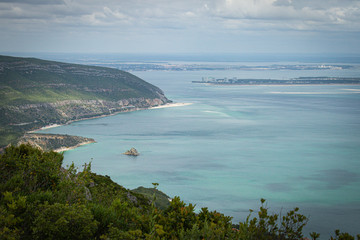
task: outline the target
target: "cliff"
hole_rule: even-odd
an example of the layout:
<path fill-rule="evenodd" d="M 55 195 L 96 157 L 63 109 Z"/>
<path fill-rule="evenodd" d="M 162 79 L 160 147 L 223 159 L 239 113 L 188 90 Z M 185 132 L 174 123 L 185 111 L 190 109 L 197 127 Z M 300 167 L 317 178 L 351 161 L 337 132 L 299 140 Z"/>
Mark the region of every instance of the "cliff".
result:
<path fill-rule="evenodd" d="M 78 136 L 63 135 L 57 134 L 41 134 L 29 133 L 22 136 L 19 140 L 18 145 L 25 144 L 29 144 L 34 147 L 35 147 L 44 151 L 48 151 L 52 150 L 56 152 L 59 152 L 71 149 L 86 144 L 95 142 L 95 140 L 91 138 L 82 137 Z"/>
<path fill-rule="evenodd" d="M 30 58 L 21 58 L 5 56 L 0 56 L 0 148 L 10 143 L 15 143 L 25 132 L 54 124 L 65 124 L 73 121 L 147 108 L 161 105 L 171 102 L 165 96 L 161 89 L 129 73 L 115 69 L 57 62 Z"/>

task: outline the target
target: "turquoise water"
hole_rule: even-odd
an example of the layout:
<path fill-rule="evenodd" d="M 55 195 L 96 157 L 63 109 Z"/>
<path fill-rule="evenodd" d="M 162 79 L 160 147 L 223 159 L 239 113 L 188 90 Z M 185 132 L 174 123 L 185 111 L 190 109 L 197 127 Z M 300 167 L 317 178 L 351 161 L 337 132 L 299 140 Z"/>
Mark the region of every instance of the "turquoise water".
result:
<path fill-rule="evenodd" d="M 176 102 L 189 102 L 194 104 L 188 106 L 147 110 L 120 114 L 104 118 L 75 122 L 69 125 L 45 130 L 43 132 L 78 135 L 94 138 L 98 143 L 83 146 L 65 153 L 65 165 L 73 162 L 77 165 L 92 161 L 93 172 L 109 175 L 113 180 L 130 189 L 140 186 L 151 187 L 151 183 L 156 182 L 160 184 L 159 188 L 170 196 L 179 195 L 184 201 L 194 203 L 199 209 L 205 206 L 234 217 L 234 222 L 243 221 L 248 214 L 249 208 L 258 209 L 260 198 L 266 198 L 271 212 L 285 211 L 296 206 L 300 207 L 302 213 L 311 217 L 305 232 L 317 231 L 322 233 L 323 237 L 329 236 L 336 228 L 354 233 L 360 233 L 360 139 L 360 86 L 210 86 L 190 83 L 194 80 L 200 80 L 202 76 L 227 77 L 261 77 L 282 78 L 305 76 L 360 76 L 356 70 L 328 71 L 300 71 L 252 72 L 248 71 L 136 72 L 134 74 L 162 88 L 168 97 Z M 135 147 L 141 155 L 135 158 L 121 154 L 131 147 Z"/>

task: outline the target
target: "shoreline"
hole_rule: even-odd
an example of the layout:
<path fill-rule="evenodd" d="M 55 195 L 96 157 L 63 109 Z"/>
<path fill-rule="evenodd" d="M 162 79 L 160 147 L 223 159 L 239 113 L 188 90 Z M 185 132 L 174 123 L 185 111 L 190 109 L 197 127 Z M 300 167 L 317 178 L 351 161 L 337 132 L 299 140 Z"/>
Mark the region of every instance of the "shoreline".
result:
<path fill-rule="evenodd" d="M 56 124 L 52 124 L 50 125 L 49 125 L 42 127 L 38 129 L 32 130 L 25 133 L 35 133 L 37 131 L 44 130 L 57 127 L 62 126 L 64 125 Z"/>
<path fill-rule="evenodd" d="M 63 126 L 79 121 L 88 120 L 105 117 L 117 115 L 118 114 L 130 112 L 144 110 L 159 109 L 163 108 L 178 107 L 191 105 L 194 103 L 168 103 L 166 104 L 157 106 L 146 108 L 137 108 L 125 111 L 121 111 L 108 114 L 104 114 L 97 116 L 90 117 L 73 120 L 71 120 L 63 124 L 55 124 L 47 125 L 43 127 L 33 130 L 26 132 L 27 133 L 34 133 L 38 131 L 49 129 L 57 127 Z"/>
<path fill-rule="evenodd" d="M 194 103 L 168 103 L 166 104 L 157 106 L 148 108 L 148 109 L 152 110 L 150 109 L 159 109 L 163 108 L 178 107 L 191 105 Z"/>
<path fill-rule="evenodd" d="M 53 124 L 49 125 L 33 130 L 26 132 L 26 134 L 29 133 L 35 133 L 39 131 L 53 128 L 63 126 L 79 121 L 88 120 L 105 117 L 112 116 L 119 114 L 128 112 L 132 112 L 142 110 L 146 110 L 157 109 L 174 107 L 178 107 L 191 105 L 194 103 L 167 103 L 162 105 L 146 108 L 137 108 L 125 111 L 116 112 L 108 114 L 102 114 L 102 115 L 85 118 L 78 119 L 69 121 L 64 124 Z M 80 143 L 72 147 L 64 147 L 52 150 L 55 152 L 63 152 L 74 149 L 83 145 L 89 144 L 92 143 L 96 143 L 96 141 L 85 141 L 87 142 Z"/>
<path fill-rule="evenodd" d="M 93 143 L 96 143 L 96 141 L 85 141 L 87 142 L 80 143 L 72 147 L 64 147 L 52 150 L 55 152 L 58 152 L 59 153 L 74 149 L 79 147 L 85 145 Z"/>

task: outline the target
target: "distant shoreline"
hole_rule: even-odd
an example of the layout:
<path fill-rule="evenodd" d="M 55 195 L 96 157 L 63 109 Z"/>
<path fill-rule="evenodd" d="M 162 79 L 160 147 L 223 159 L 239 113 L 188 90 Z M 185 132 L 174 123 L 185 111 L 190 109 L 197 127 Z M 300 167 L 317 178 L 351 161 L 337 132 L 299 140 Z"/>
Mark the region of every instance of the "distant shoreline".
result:
<path fill-rule="evenodd" d="M 197 83 L 206 85 L 217 86 L 349 86 L 353 85 L 358 86 L 360 85 L 360 83 L 337 83 L 311 84 L 282 84 L 284 83 L 280 84 L 229 84 L 223 83 L 225 84 L 219 83 L 209 83 L 203 82 L 205 83 L 198 82 Z"/>
<path fill-rule="evenodd" d="M 266 79 L 236 78 L 237 77 L 231 78 L 223 78 L 217 79 L 210 77 L 203 77 L 201 81 L 192 81 L 192 83 L 198 83 L 214 85 L 244 85 L 246 86 L 251 85 L 255 85 L 255 86 L 259 85 L 272 86 L 270 85 L 280 86 L 297 85 L 295 86 L 310 85 L 360 85 L 360 78 L 352 77 L 301 77 L 286 79 Z"/>

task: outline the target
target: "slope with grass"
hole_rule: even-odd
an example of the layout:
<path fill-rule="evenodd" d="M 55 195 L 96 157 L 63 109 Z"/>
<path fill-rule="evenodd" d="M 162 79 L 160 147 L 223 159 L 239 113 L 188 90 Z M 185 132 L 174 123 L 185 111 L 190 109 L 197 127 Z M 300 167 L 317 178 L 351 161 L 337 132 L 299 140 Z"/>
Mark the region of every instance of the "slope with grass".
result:
<path fill-rule="evenodd" d="M 154 197 L 155 194 L 155 206 L 163 210 L 170 206 L 171 199 L 169 196 L 155 188 L 146 188 L 142 186 L 132 190 L 133 192 L 141 194 L 148 198 L 151 201 Z"/>
<path fill-rule="evenodd" d="M 48 61 L 32 58 L 23 58 L 4 56 L 0 56 L 0 148 L 15 141 L 27 131 L 53 124 L 63 124 L 73 121 L 121 112 L 147 108 L 164 104 L 170 102 L 165 96 L 162 90 L 129 73 L 115 69 Z"/>

